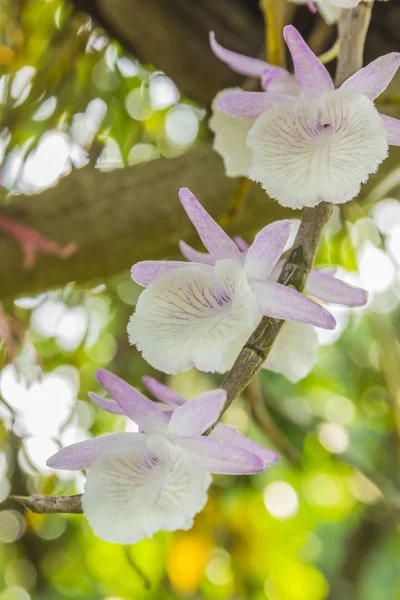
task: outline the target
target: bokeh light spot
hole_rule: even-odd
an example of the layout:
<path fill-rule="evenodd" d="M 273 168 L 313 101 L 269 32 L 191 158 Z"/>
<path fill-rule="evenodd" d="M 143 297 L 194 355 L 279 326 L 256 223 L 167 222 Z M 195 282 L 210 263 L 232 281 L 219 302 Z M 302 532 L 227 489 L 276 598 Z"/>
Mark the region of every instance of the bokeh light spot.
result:
<path fill-rule="evenodd" d="M 299 504 L 298 498 L 296 493 L 292 486 L 283 481 L 274 481 L 265 488 L 263 497 L 265 505 L 270 514 L 276 518 L 282 520 L 288 519 L 294 516 L 298 512 Z"/>

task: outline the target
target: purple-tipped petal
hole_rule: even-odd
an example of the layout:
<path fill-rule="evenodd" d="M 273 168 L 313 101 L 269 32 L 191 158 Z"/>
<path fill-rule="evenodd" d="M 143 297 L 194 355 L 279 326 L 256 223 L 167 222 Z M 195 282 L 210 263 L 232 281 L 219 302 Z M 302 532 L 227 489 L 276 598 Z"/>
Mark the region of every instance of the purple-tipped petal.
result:
<path fill-rule="evenodd" d="M 284 27 L 284 37 L 290 51 L 292 57 L 297 79 L 306 95 L 311 98 L 319 97 L 324 92 L 335 89 L 332 79 L 327 70 L 318 58 L 311 50 L 297 30 L 291 25 Z"/>
<path fill-rule="evenodd" d="M 262 114 L 277 104 L 286 101 L 293 100 L 293 96 L 285 94 L 275 94 L 267 92 L 244 92 L 240 93 L 225 94 L 218 103 L 218 109 L 224 113 L 233 117 L 244 119 L 256 119 Z"/>
<path fill-rule="evenodd" d="M 118 404 L 126 415 L 139 426 L 141 430 L 146 432 L 161 431 L 165 431 L 168 421 L 167 417 L 157 407 L 153 402 L 126 382 L 110 372 L 102 369 L 96 370 L 96 377 L 101 385 Z"/>
<path fill-rule="evenodd" d="M 348 91 L 354 91 L 366 95 L 370 100 L 374 100 L 387 88 L 400 66 L 400 53 L 396 52 L 392 52 L 378 58 L 365 67 L 359 70 L 342 84 L 341 89 Z"/>
<path fill-rule="evenodd" d="M 200 395 L 175 410 L 169 423 L 168 430 L 170 434 L 186 438 L 198 436 L 202 434 L 212 425 L 217 421 L 226 401 L 226 391 L 222 389 L 216 389 Z"/>
<path fill-rule="evenodd" d="M 179 197 L 183 207 L 198 233 L 201 240 L 208 251 L 215 259 L 232 259 L 242 263 L 242 258 L 240 252 L 235 244 L 203 207 L 197 199 L 188 188 L 180 188 Z"/>
<path fill-rule="evenodd" d="M 147 287 L 151 281 L 164 274 L 178 268 L 187 267 L 187 263 L 183 261 L 142 261 L 135 264 L 131 269 L 131 278 L 138 284 L 144 287 Z"/>
<path fill-rule="evenodd" d="M 272 223 L 263 228 L 256 236 L 254 241 L 247 253 L 245 260 L 245 268 L 246 274 L 249 280 L 258 281 L 266 281 L 280 258 L 291 232 L 291 222 L 288 220 L 280 220 Z"/>
<path fill-rule="evenodd" d="M 182 239 L 179 243 L 179 247 L 183 256 L 189 261 L 205 264 L 211 265 L 215 265 L 215 260 L 210 254 L 198 251 L 193 248 L 185 242 Z"/>
<path fill-rule="evenodd" d="M 214 54 L 232 70 L 240 74 L 250 77 L 260 77 L 264 69 L 270 65 L 262 60 L 243 55 L 229 50 L 220 45 L 216 40 L 214 32 L 210 30 L 210 46 Z"/>
<path fill-rule="evenodd" d="M 262 283 L 256 282 L 251 284 L 257 298 L 259 309 L 264 315 L 279 319 L 309 324 L 326 329 L 334 329 L 336 324 L 335 318 L 322 306 L 306 296 L 291 288 L 274 282 L 268 282 Z"/>
<path fill-rule="evenodd" d="M 400 146 L 400 120 L 386 115 L 381 115 L 381 117 L 384 123 L 387 135 L 387 142 L 389 145 Z"/>
<path fill-rule="evenodd" d="M 93 392 L 89 392 L 88 395 L 91 400 L 98 406 L 102 409 L 110 413 L 120 415 L 125 415 L 125 414 L 119 405 L 114 400 L 105 398 L 105 397 Z"/>
<path fill-rule="evenodd" d="M 247 450 L 216 439 L 204 436 L 187 439 L 180 439 L 179 444 L 190 453 L 193 457 L 203 468 L 207 472 L 218 474 L 253 474 L 262 471 L 265 467 L 264 460 L 259 456 Z"/>
<path fill-rule="evenodd" d="M 308 278 L 305 291 L 318 299 L 328 303 L 352 307 L 353 306 L 362 306 L 366 304 L 368 295 L 366 291 L 346 283 L 336 278 L 332 274 L 322 272 L 313 268 Z"/>
<path fill-rule="evenodd" d="M 314 1 L 310 0 L 308 0 L 306 4 L 309 10 L 314 14 L 318 13 L 317 12 L 317 7 Z"/>
<path fill-rule="evenodd" d="M 145 436 L 138 433 L 127 433 L 115 433 L 102 436 L 73 444 L 62 449 L 47 460 L 46 464 L 50 467 L 57 469 L 76 471 L 89 469 L 95 460 L 107 453 L 122 449 L 139 449 L 145 447 Z"/>
<path fill-rule="evenodd" d="M 148 391 L 156 398 L 160 401 L 170 406 L 177 407 L 185 404 L 185 400 L 180 395 L 170 388 L 153 378 L 149 376 L 142 377 L 142 381 Z"/>
<path fill-rule="evenodd" d="M 211 432 L 210 437 L 221 441 L 227 444 L 241 448 L 251 452 L 261 457 L 265 466 L 274 464 L 279 458 L 279 454 L 259 444 L 242 434 L 235 428 L 222 423 L 218 423 L 214 430 Z"/>
<path fill-rule="evenodd" d="M 235 242 L 241 252 L 247 253 L 248 249 L 250 248 L 250 244 L 246 242 L 243 238 L 239 236 L 235 236 L 234 239 Z"/>

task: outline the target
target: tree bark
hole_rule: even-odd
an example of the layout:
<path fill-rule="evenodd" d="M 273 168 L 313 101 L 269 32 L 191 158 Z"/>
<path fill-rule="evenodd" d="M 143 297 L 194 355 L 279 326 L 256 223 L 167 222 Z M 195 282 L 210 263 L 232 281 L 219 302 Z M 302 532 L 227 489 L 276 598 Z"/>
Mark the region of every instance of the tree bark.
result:
<path fill-rule="evenodd" d="M 252 56 L 261 55 L 263 46 L 263 20 L 256 0 L 72 0 L 76 9 L 86 11 L 113 38 L 119 41 L 126 50 L 143 63 L 153 65 L 170 76 L 183 94 L 205 105 L 209 105 L 216 92 L 223 88 L 240 85 L 244 78 L 232 72 L 214 56 L 209 47 L 209 30 L 215 31 L 218 41 L 233 50 Z"/>
<path fill-rule="evenodd" d="M 78 251 L 68 259 L 62 260 L 50 255 L 40 255 L 34 269 L 24 270 L 21 251 L 14 239 L 0 231 L 0 299 L 36 293 L 74 281 L 81 283 L 102 280 L 129 268 L 135 262 L 145 259 L 162 259 L 179 255 L 178 242 L 181 237 L 190 243 L 198 244 L 196 233 L 178 200 L 178 189 L 183 186 L 189 187 L 217 220 L 228 211 L 231 197 L 239 181 L 225 177 L 222 161 L 209 144 L 203 144 L 177 159 L 161 159 L 137 166 L 100 173 L 91 166 L 73 172 L 54 187 L 34 196 L 16 196 L 10 204 L 2 207 L 2 212 L 9 218 L 33 229 L 63 245 L 74 240 L 78 245 Z M 231 233 L 252 234 L 268 222 L 285 217 L 293 218 L 297 214 L 268 199 L 264 191 L 253 183 L 245 209 L 233 221 L 228 229 Z"/>

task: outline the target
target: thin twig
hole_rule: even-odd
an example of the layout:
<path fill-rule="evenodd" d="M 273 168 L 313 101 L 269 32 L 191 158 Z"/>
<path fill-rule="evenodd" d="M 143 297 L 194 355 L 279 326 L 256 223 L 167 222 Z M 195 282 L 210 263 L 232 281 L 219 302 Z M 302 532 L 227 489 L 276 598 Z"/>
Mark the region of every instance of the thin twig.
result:
<path fill-rule="evenodd" d="M 41 514 L 56 513 L 83 514 L 82 503 L 82 494 L 63 496 L 51 496 L 40 494 L 35 494 L 28 496 L 22 496 L 14 495 L 10 497 L 18 502 L 27 509 L 35 513 Z"/>
<path fill-rule="evenodd" d="M 324 229 L 332 213 L 333 205 L 326 203 L 322 203 L 314 208 L 305 208 L 302 221 L 291 252 L 282 270 L 278 282 L 284 285 L 290 285 L 299 291 L 303 290 L 309 273 L 312 269 L 318 246 Z M 227 409 L 235 398 L 246 388 L 249 383 L 261 369 L 284 322 L 281 320 L 264 317 L 241 351 L 232 368 L 223 381 L 222 386 L 227 392 L 227 400 L 223 412 Z"/>
<path fill-rule="evenodd" d="M 301 455 L 286 436 L 282 433 L 275 423 L 264 401 L 259 378 L 255 378 L 250 383 L 244 392 L 244 396 L 250 407 L 255 421 L 281 455 L 284 456 L 289 463 L 296 468 L 299 468 L 301 463 Z"/>
<path fill-rule="evenodd" d="M 362 67 L 365 41 L 368 29 L 370 23 L 373 0 L 362 0 L 356 8 L 347 10 L 342 10 L 339 22 L 339 31 L 340 49 L 336 74 L 336 85 L 338 86 Z"/>

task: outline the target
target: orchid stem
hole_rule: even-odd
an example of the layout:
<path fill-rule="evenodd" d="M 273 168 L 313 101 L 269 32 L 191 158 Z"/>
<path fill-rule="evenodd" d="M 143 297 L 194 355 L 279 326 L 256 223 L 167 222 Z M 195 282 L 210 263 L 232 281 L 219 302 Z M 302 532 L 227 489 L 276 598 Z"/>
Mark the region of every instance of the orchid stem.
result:
<path fill-rule="evenodd" d="M 260 5 L 264 15 L 265 27 L 266 51 L 266 59 L 270 64 L 278 66 L 285 67 L 286 61 L 284 42 L 282 33 L 284 25 L 285 8 L 284 3 L 277 0 L 260 0 Z"/>
<path fill-rule="evenodd" d="M 324 64 L 326 64 L 338 57 L 340 50 L 340 43 L 338 38 L 331 48 L 322 54 L 318 57 L 320 61 Z"/>
<path fill-rule="evenodd" d="M 37 514 L 61 513 L 76 514 L 83 514 L 82 503 L 82 494 L 71 495 L 67 496 L 51 496 L 40 494 L 34 494 L 29 496 L 21 496 L 15 495 L 11 496 L 11 499 L 15 500 L 25 508 Z"/>
<path fill-rule="evenodd" d="M 299 230 L 295 240 L 290 254 L 283 268 L 278 283 L 292 286 L 298 291 L 303 291 L 309 274 L 313 266 L 319 244 L 325 227 L 333 211 L 333 204 L 322 202 L 314 208 L 305 208 Z M 227 399 L 221 417 L 233 401 L 248 385 L 261 369 L 285 321 L 264 317 L 241 351 L 232 368 L 223 381 L 221 387 L 227 391 Z M 339 25 L 339 38 L 340 48 L 336 78 L 336 84 L 339 85 L 362 66 L 363 49 L 372 9 L 372 2 L 362 0 L 357 7 L 347 10 L 343 10 Z M 210 433 L 217 423 L 215 423 L 206 433 Z M 265 8 L 268 0 L 264 0 Z"/>

